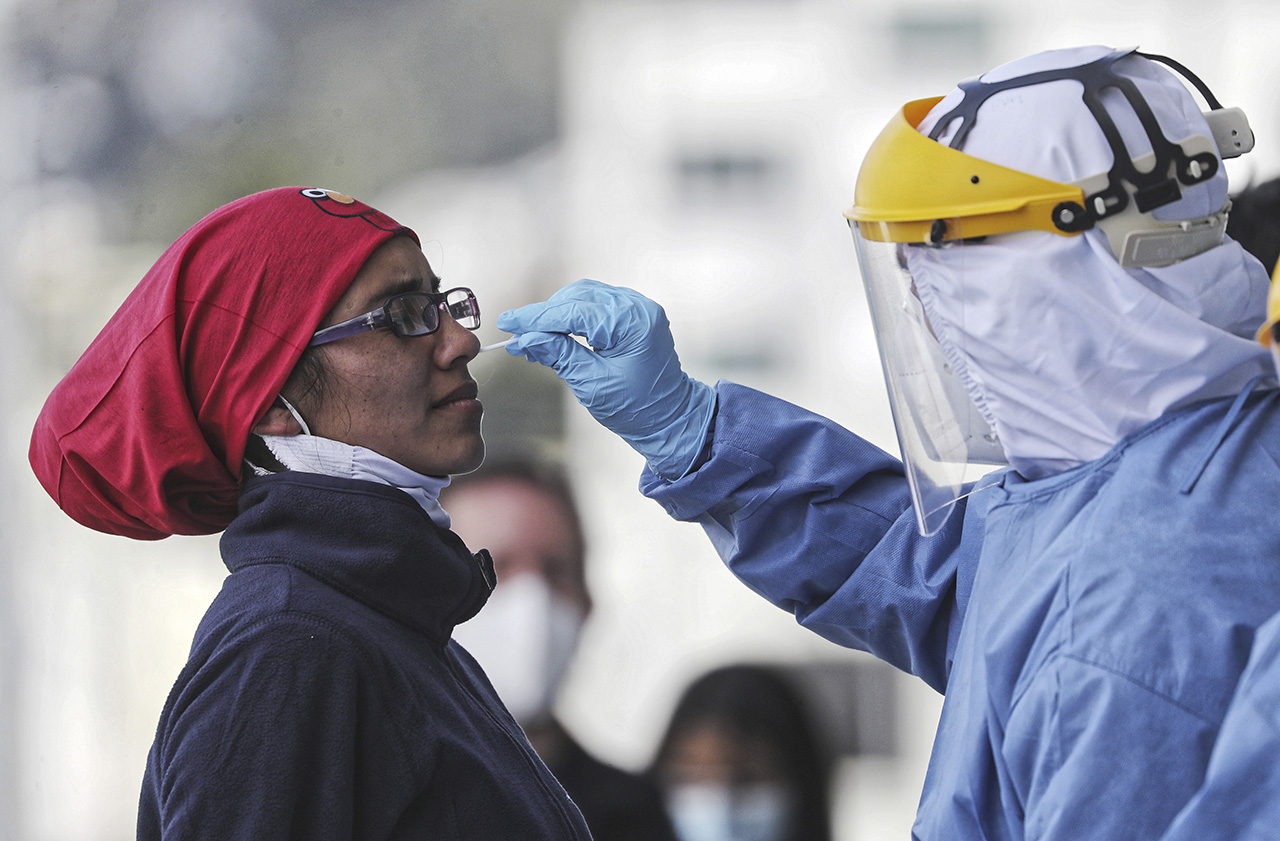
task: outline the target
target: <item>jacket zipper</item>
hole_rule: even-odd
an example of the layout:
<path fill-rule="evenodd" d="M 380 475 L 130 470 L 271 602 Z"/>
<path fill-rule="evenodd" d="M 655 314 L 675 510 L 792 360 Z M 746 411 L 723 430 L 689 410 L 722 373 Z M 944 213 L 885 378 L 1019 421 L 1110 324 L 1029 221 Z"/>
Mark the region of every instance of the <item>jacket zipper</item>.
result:
<path fill-rule="evenodd" d="M 522 742 L 513 735 L 484 700 L 478 696 L 466 678 L 460 674 L 459 670 L 448 650 L 447 643 L 441 654 L 452 677 L 475 706 L 479 707 L 488 718 L 517 750 L 524 759 L 544 793 L 553 804 L 565 827 L 577 838 L 584 838 L 578 832 L 574 823 L 567 814 L 562 799 L 548 784 L 544 776 L 551 773 L 539 758 L 529 756 L 534 751 L 527 741 Z M 559 790 L 563 796 L 567 797 L 562 785 Z"/>

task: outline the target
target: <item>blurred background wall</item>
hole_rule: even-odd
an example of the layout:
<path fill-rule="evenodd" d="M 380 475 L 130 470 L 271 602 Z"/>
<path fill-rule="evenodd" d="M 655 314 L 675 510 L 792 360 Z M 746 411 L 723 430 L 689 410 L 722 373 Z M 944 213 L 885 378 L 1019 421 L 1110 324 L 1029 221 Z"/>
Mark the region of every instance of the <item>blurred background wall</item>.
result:
<path fill-rule="evenodd" d="M 6 332 L 0 378 L 6 503 L 0 513 L 0 840 L 130 839 L 142 770 L 155 723 L 198 621 L 224 576 L 214 536 L 144 544 L 88 532 L 62 515 L 33 480 L 24 455 L 31 424 L 45 396 L 164 247 L 211 208 L 253 191 L 288 184 L 326 187 L 360 197 L 416 229 L 445 281 L 473 286 L 487 315 L 482 341 L 500 339 L 491 318 L 584 275 L 640 289 L 666 305 L 686 369 L 709 382 L 727 377 L 823 412 L 897 452 L 844 210 L 865 148 L 902 101 L 947 92 L 954 82 L 1036 49 L 1096 42 L 1172 55 L 1196 71 L 1225 103 L 1246 109 L 1259 139 L 1256 152 L 1229 164 L 1234 189 L 1278 174 L 1280 5 L 1269 2 L 1165 0 L 1042 2 L 1031 0 L 651 0 L 3 0 L 0 4 L 0 321 Z M 837 838 L 907 837 L 941 700 L 923 686 L 814 637 L 731 578 L 696 527 L 673 522 L 635 491 L 641 459 L 591 421 L 550 373 L 497 352 L 475 363 L 493 455 L 529 450 L 566 462 L 584 509 L 597 605 L 560 712 L 586 746 L 624 768 L 643 767 L 680 688 L 702 670 L 732 660 L 849 665 L 881 700 L 828 723 L 840 744 L 862 741 L 837 767 Z M 828 680 L 829 697 L 869 691 Z"/>

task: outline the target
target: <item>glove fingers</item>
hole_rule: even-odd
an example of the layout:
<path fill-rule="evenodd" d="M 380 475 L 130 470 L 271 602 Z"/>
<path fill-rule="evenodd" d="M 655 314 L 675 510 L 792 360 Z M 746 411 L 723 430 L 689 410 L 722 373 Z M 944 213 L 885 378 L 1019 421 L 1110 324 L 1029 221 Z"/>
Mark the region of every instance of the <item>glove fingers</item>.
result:
<path fill-rule="evenodd" d="M 545 302 L 533 304 L 500 314 L 496 324 L 499 329 L 516 334 L 527 332 L 565 333 L 583 336 L 592 347 L 603 351 L 634 346 L 651 330 L 662 310 L 658 305 L 631 289 L 612 286 L 591 280 L 580 280 L 561 289 Z"/>
<path fill-rule="evenodd" d="M 594 353 L 562 332 L 546 332 L 534 331 L 520 334 L 507 348 L 508 352 L 514 355 L 521 355 L 530 360 L 551 368 L 564 379 L 586 366 L 591 366 L 596 362 Z"/>
<path fill-rule="evenodd" d="M 546 301 L 531 304 L 501 313 L 495 323 L 498 328 L 507 332 L 520 333 L 533 331 L 566 333 L 574 332 L 565 317 L 566 311 L 563 306 L 564 302 L 572 300 L 579 294 L 579 290 L 595 285 L 604 285 L 597 282 L 584 279 L 575 282 L 559 289 Z"/>

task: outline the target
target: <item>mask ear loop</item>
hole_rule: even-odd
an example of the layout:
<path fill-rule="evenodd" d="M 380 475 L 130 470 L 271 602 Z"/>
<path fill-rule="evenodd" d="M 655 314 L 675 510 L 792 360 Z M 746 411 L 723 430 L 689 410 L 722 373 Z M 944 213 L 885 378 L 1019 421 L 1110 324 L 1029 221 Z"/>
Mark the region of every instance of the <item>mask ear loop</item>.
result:
<path fill-rule="evenodd" d="M 312 434 L 307 423 L 305 421 L 298 410 L 281 394 L 278 397 L 278 398 L 290 414 L 299 424 L 302 430 L 302 434 L 308 435 Z"/>

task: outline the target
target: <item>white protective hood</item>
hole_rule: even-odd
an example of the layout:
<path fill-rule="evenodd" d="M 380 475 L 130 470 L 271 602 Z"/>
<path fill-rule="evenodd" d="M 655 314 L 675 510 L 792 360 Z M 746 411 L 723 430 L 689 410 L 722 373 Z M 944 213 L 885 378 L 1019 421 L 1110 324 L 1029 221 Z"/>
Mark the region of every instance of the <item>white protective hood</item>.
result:
<path fill-rule="evenodd" d="M 1265 315 L 1268 278 L 1263 267 L 1232 240 L 1167 268 L 1121 269 L 1102 232 L 1096 229 L 1071 237 L 1039 232 L 1002 235 L 956 249 L 906 248 L 908 263 L 931 326 L 978 408 L 999 437 L 1010 464 L 1026 478 L 1041 478 L 1099 457 L 1128 434 L 1166 412 L 1204 399 L 1237 394 L 1252 378 L 1272 371 L 1269 353 L 1252 338 Z M 982 107 L 962 150 L 969 155 L 1058 182 L 1074 182 L 1109 170 L 1113 152 L 1081 98 L 1079 82 L 1062 80 L 995 93 Z M 1115 69 L 1134 79 L 1169 139 L 1177 142 L 1193 134 L 1211 135 L 1195 99 L 1171 71 L 1136 55 L 1121 59 Z M 1227 197 L 1227 176 L 1221 167 L 1211 180 L 1183 189 L 1182 198 L 1153 212 L 1160 221 L 1198 218 L 1220 211 Z M 1107 54 L 1109 47 L 1086 47 L 1042 53 L 1001 66 L 982 78 L 996 80 L 1082 64 Z M 1133 158 L 1152 150 L 1133 112 L 1119 96 L 1103 98 Z M 924 133 L 960 100 L 958 89 L 940 102 L 919 128 Z"/>

